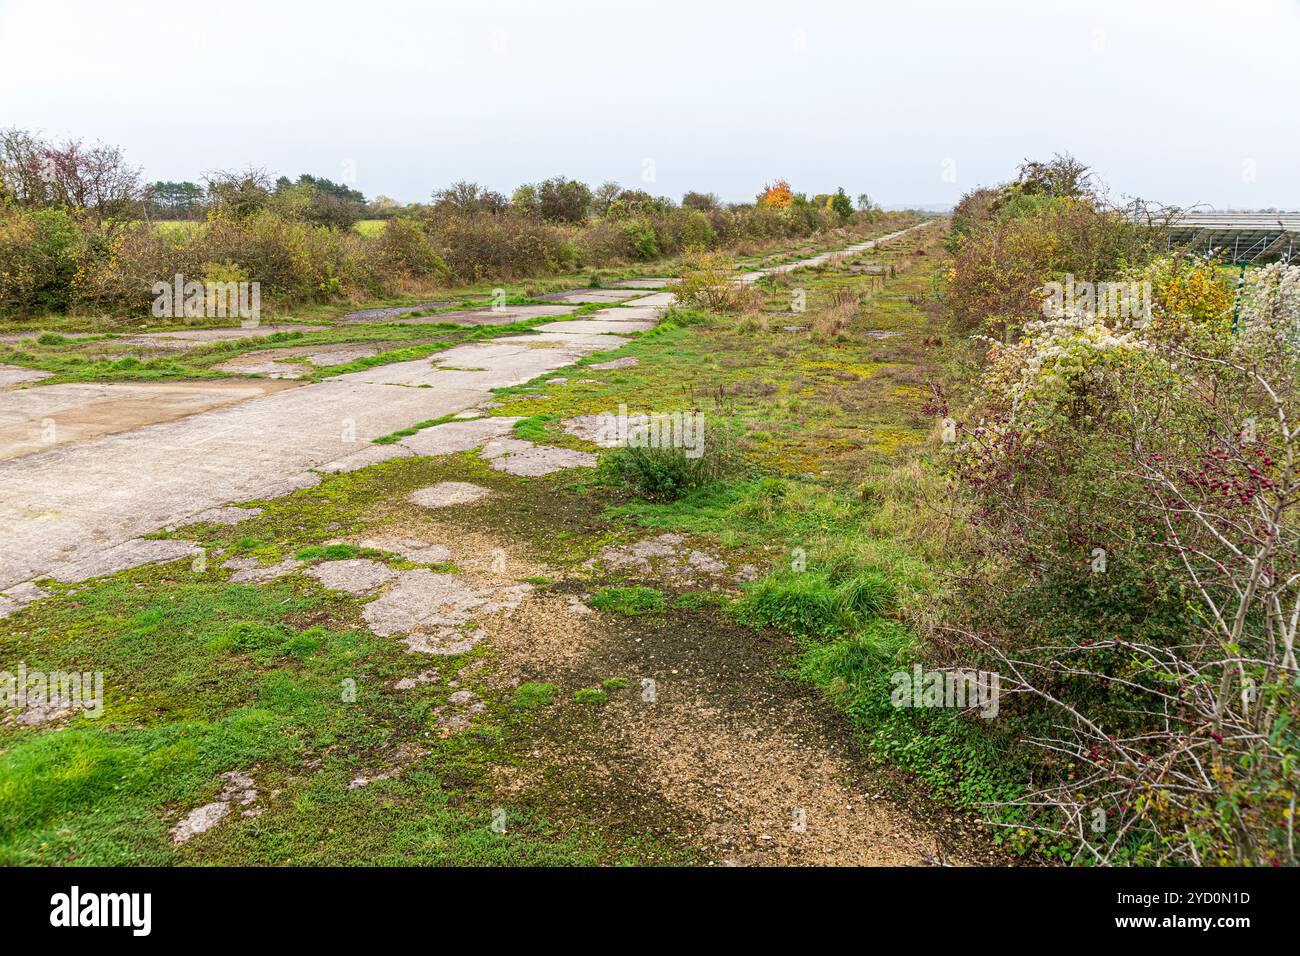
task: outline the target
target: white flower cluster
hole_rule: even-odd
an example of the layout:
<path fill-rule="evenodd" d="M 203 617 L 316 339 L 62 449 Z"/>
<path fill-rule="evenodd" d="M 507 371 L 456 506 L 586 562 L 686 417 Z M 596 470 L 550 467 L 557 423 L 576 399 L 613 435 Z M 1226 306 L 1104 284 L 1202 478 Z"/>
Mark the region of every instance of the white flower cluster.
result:
<path fill-rule="evenodd" d="M 1057 393 L 1068 387 L 1068 382 L 1079 380 L 1099 364 L 1098 360 L 1110 354 L 1127 354 L 1147 346 L 1131 332 L 1119 332 L 1107 326 L 1095 316 L 1075 315 L 1029 323 L 1025 327 L 1025 337 L 1031 348 L 1018 382 L 1013 385 L 1011 391 L 1013 398 L 1022 399 L 1030 396 Z"/>
<path fill-rule="evenodd" d="M 1247 273 L 1241 292 L 1238 332 L 1246 347 L 1270 344 L 1295 350 L 1300 348 L 1300 266 L 1290 265 L 1278 262 Z"/>

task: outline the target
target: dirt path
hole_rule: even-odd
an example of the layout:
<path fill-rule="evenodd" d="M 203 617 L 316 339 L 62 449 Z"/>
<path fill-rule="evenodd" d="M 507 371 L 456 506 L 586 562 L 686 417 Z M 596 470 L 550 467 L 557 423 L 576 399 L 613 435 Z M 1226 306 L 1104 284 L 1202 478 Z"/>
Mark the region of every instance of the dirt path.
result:
<path fill-rule="evenodd" d="M 557 687 L 556 698 L 529 736 L 517 744 L 523 758 L 500 772 L 499 797 L 535 805 L 562 825 L 578 827 L 595 819 L 613 845 L 639 839 L 650 842 L 643 862 L 661 862 L 656 852 L 707 865 L 970 865 L 989 859 L 970 821 L 928 807 L 888 772 L 869 770 L 844 720 L 785 672 L 800 649 L 791 638 L 743 629 L 718 609 L 680 610 L 671 600 L 663 613 L 627 615 L 591 609 L 592 594 L 603 585 L 647 585 L 673 596 L 706 588 L 735 592 L 747 558 L 683 536 L 643 533 L 640 538 L 604 549 L 596 559 L 558 560 L 539 556 L 538 540 L 598 535 L 601 523 L 579 501 L 558 496 L 538 502 L 524 486 L 504 499 L 499 490 L 489 504 L 445 509 L 416 529 L 421 537 L 448 542 L 472 585 L 546 579 L 552 583 L 531 593 L 510 615 L 484 624 L 490 655 L 481 673 L 462 674 L 507 697 L 524 682 Z M 607 698 L 596 706 L 574 700 L 581 690 L 604 689 Z M 487 555 L 506 556 L 494 575 Z M 628 552 L 648 555 L 645 561 L 623 561 Z"/>

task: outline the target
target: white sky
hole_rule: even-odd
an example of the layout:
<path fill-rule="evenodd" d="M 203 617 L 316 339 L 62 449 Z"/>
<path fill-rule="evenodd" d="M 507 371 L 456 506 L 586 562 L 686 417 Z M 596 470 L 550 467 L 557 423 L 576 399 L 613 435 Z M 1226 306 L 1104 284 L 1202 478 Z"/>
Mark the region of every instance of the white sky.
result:
<path fill-rule="evenodd" d="M 888 204 L 951 203 L 969 188 L 1009 178 L 1020 160 L 1068 150 L 1097 170 L 1116 193 L 1188 205 L 1300 208 L 1300 123 L 1294 93 L 1300 50 L 1300 0 L 1123 0 L 777 2 L 502 0 L 314 2 L 0 0 L 0 124 L 120 144 L 149 179 L 198 179 L 204 170 L 260 164 L 275 174 L 314 173 L 406 201 L 423 200 L 437 187 L 468 178 L 508 193 L 517 184 L 563 173 L 596 184 L 608 179 L 678 198 L 688 188 L 746 200 L 779 176 L 809 194 L 841 186 Z"/>

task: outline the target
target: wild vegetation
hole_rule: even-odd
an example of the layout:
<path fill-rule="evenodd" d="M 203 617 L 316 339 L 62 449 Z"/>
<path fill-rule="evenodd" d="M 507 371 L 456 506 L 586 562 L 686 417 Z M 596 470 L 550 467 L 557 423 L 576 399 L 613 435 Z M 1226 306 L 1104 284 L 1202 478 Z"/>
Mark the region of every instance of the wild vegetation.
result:
<path fill-rule="evenodd" d="M 258 279 L 283 303 L 326 303 L 499 279 L 517 302 L 545 287 L 532 278 L 673 257 L 678 301 L 659 324 L 565 373 L 497 390 L 489 415 L 515 416 L 514 439 L 601 453 L 600 466 L 580 477 L 515 480 L 469 454 L 388 462 L 268 502 L 238 530 L 201 524 L 171 531 L 224 560 L 411 563 L 371 547 L 335 542 L 426 522 L 404 496 L 436 479 L 472 480 L 494 492 L 480 519 L 437 526 L 438 534 L 495 535 L 537 562 L 525 581 L 599 616 L 612 638 L 588 647 L 567 634 L 562 667 L 529 660 L 498 680 L 499 647 L 444 658 L 403 695 L 389 691 L 411 660 L 362 626 L 359 602 L 294 573 L 269 586 L 233 585 L 219 567 L 139 569 L 56 594 L 0 628 L 7 649 L 47 668 L 73 666 L 90 642 L 129 691 L 105 724 L 46 730 L 1 726 L 0 860 L 66 863 L 75 846 L 92 862 L 697 862 L 692 826 L 633 790 L 636 773 L 598 781 L 556 760 L 556 750 L 604 766 L 640 652 L 689 674 L 743 661 L 715 690 L 748 699 L 777 679 L 815 687 L 839 710 L 873 762 L 902 771 L 907 801 L 989 824 L 992 842 L 971 834 L 966 858 L 1070 863 L 1294 865 L 1298 612 L 1296 374 L 1300 345 L 1300 268 L 1278 264 L 1246 269 L 1162 249 L 1159 212 L 1111 205 L 1087 168 L 1068 157 L 1024 164 L 1015 182 L 967 194 L 947 228 L 935 223 L 892 244 L 737 285 L 735 273 L 783 241 L 766 265 L 798 258 L 804 236 L 838 249 L 894 220 L 841 192 L 807 198 L 779 180 L 741 206 L 690 192 L 680 202 L 556 177 L 504 195 L 459 182 L 418 208 L 371 205 L 347 188 L 308 176 L 271 182 L 257 171 L 139 193 L 121 189 L 120 156 L 67 144 L 66 167 L 117 169 L 101 191 L 48 183 L 12 158 L 52 148 L 9 133 L 0 239 L 4 304 L 12 312 L 142 308 L 141 282 L 155 270 Z M 25 358 L 64 379 L 143 375 L 202 377 L 235 351 L 375 339 L 386 351 L 312 373 L 314 378 L 433 354 L 457 343 L 524 331 L 531 321 L 477 330 L 439 324 L 436 306 L 423 324 L 311 331 L 273 340 L 196 348 L 167 368 L 103 367 L 80 356 L 115 346 L 98 335 L 47 335 L 22 345 Z M 752 571 L 741 586 L 688 585 L 643 571 L 592 571 L 601 545 L 639 542 L 652 531 L 709 543 Z M 162 823 L 212 796 L 214 773 L 252 764 L 276 795 L 264 817 L 178 850 Z M 563 425 L 619 406 L 706 417 L 702 448 L 597 448 Z M 998 674 L 999 707 L 899 707 L 894 679 L 913 670 Z M 473 688 L 486 705 L 469 730 L 427 738 L 455 688 Z M 359 710 L 333 706 L 338 680 L 361 672 L 382 689 Z M 523 822 L 500 842 L 484 828 L 488 809 L 509 802 Z M 517 771 L 546 781 L 525 798 L 500 782 Z M 452 421 L 448 415 L 373 440 L 380 446 Z M 164 207 L 192 220 L 174 231 L 147 220 Z M 1078 282 L 1096 295 L 1054 299 L 1052 291 Z M 353 789 L 356 766 L 379 773 Z M 482 287 L 457 301 L 483 305 Z"/>
<path fill-rule="evenodd" d="M 435 192 L 429 203 L 401 206 L 383 198 L 370 202 L 352 187 L 308 174 L 274 179 L 259 168 L 208 173 L 203 183 L 146 183 L 116 147 L 48 142 L 24 130 L 0 131 L 0 314 L 19 316 L 71 311 L 82 314 L 145 315 L 155 296 L 152 285 L 180 274 L 200 283 L 259 282 L 264 304 L 273 307 L 422 295 L 451 286 L 576 272 L 675 257 L 692 250 L 725 249 L 744 255 L 798 237 L 837 235 L 845 240 L 896 219 L 865 202 L 856 210 L 842 190 L 830 196 L 766 191 L 753 203 L 725 204 L 709 193 L 688 193 L 681 203 L 609 182 L 596 189 L 562 176 L 519 187 L 510 197 L 465 181 Z"/>

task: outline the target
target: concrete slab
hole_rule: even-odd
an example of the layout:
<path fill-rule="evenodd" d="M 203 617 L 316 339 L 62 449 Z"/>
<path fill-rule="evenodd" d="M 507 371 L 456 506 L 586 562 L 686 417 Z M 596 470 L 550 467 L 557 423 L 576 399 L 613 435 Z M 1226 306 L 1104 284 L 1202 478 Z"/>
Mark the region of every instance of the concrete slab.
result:
<path fill-rule="evenodd" d="M 622 280 L 609 284 L 615 288 L 632 289 L 661 289 L 681 282 L 680 278 L 664 277 L 646 277 L 641 278 Z"/>
<path fill-rule="evenodd" d="M 576 310 L 579 306 L 575 305 L 554 304 L 556 305 L 519 305 L 505 306 L 499 309 L 466 310 L 439 314 L 434 316 L 396 320 L 393 324 L 415 324 L 448 323 L 473 326 L 487 326 L 509 324 L 527 319 L 566 315 Z"/>
<path fill-rule="evenodd" d="M 159 540 L 133 539 L 116 546 L 101 549 L 56 567 L 48 575 L 56 580 L 72 583 L 112 574 L 131 568 L 152 564 L 163 563 L 200 554 L 204 550 L 192 542 L 177 540 Z"/>
<path fill-rule="evenodd" d="M 50 450 L 53 446 L 121 432 L 156 423 L 175 420 L 204 411 L 269 395 L 290 386 L 286 383 L 239 380 L 214 380 L 194 382 L 65 383 L 7 393 L 0 411 L 0 461 Z"/>
<path fill-rule="evenodd" d="M 667 292 L 659 292 L 639 298 L 634 301 L 633 305 L 637 307 L 651 307 L 665 309 L 676 302 L 676 297 L 673 293 Z"/>
<path fill-rule="evenodd" d="M 399 458 L 413 457 L 414 452 L 398 443 L 378 445 L 371 444 L 355 452 L 331 462 L 318 466 L 317 470 L 323 473 L 337 473 L 353 471 Z"/>
<path fill-rule="evenodd" d="M 656 323 L 652 321 L 627 320 L 618 322 L 595 320 L 565 320 L 536 326 L 536 331 L 540 333 L 551 332 L 572 332 L 594 334 L 603 334 L 615 332 L 640 332 L 654 327 Z"/>
<path fill-rule="evenodd" d="M 259 325 L 246 327 L 242 326 L 193 329 L 139 334 L 118 341 L 134 344 L 155 345 L 166 345 L 170 343 L 191 344 L 195 345 L 268 336 L 280 332 L 306 332 L 323 330 L 325 326 L 295 325 Z"/>
<path fill-rule="evenodd" d="M 419 303 L 407 306 L 366 309 L 349 312 L 339 317 L 336 321 L 346 323 L 356 322 L 361 323 L 381 323 L 405 316 L 414 311 L 422 311 L 453 306 L 458 303 L 454 300 Z"/>
<path fill-rule="evenodd" d="M 607 321 L 619 322 L 626 321 L 646 321 L 657 322 L 666 309 L 655 307 L 628 306 L 605 309 L 583 315 L 582 320 Z"/>
<path fill-rule="evenodd" d="M 521 419 L 515 417 L 496 417 L 464 421 L 453 421 L 421 430 L 416 435 L 403 438 L 399 444 L 416 454 L 423 456 L 434 456 L 469 451 L 495 438 L 500 438 L 511 434 L 514 423 Z"/>
<path fill-rule="evenodd" d="M 261 349 L 213 366 L 216 370 L 238 374 L 262 374 L 273 378 L 296 379 L 306 377 L 316 368 L 343 364 L 375 355 L 387 348 L 405 347 L 416 343 L 411 341 L 398 343 L 375 343 L 371 345 L 343 344 L 328 346 L 300 346 L 281 349 Z M 303 359 L 308 363 L 284 361 L 287 359 Z"/>
<path fill-rule="evenodd" d="M 4 388 L 27 383 L 51 377 L 53 373 L 47 371 L 31 369 L 7 364 L 0 364 L 0 388 Z"/>
<path fill-rule="evenodd" d="M 629 289 L 592 289 L 572 292 L 556 296 L 555 300 L 561 302 L 583 304 L 619 302 L 634 298 L 642 294 L 639 290 Z"/>
<path fill-rule="evenodd" d="M 450 561 L 452 557 L 450 550 L 443 545 L 421 539 L 405 537 L 380 537 L 363 539 L 358 543 L 362 547 L 371 548 L 398 555 L 413 563 L 440 564 Z"/>
<path fill-rule="evenodd" d="M 523 344 L 526 348 L 570 356 L 567 361 L 554 363 L 548 371 L 571 363 L 575 357 L 598 351 L 612 350 L 628 343 L 629 339 L 612 334 L 617 331 L 628 331 L 616 325 L 602 330 L 606 334 L 574 332 L 540 331 L 524 335 L 507 337 L 495 340 L 498 344 Z M 609 327 L 612 323 L 596 323 Z"/>
<path fill-rule="evenodd" d="M 641 360 L 634 355 L 627 355 L 622 358 L 611 359 L 607 362 L 597 362 L 586 367 L 590 369 L 595 369 L 602 372 L 606 372 L 621 368 L 631 368 L 632 366 L 641 364 Z"/>
<path fill-rule="evenodd" d="M 562 470 L 580 467 L 593 468 L 598 463 L 597 455 L 566 448 L 526 444 L 531 446 L 523 450 L 503 453 L 490 459 L 490 468 L 517 476 L 530 477 L 543 476 Z"/>
<path fill-rule="evenodd" d="M 380 562 L 368 559 L 360 558 L 332 561 L 325 561 L 307 568 L 303 573 L 317 579 L 326 589 L 346 592 L 359 595 L 372 593 L 385 583 L 393 579 L 397 573 Z"/>
<path fill-rule="evenodd" d="M 429 487 L 416 490 L 408 496 L 408 500 L 419 506 L 432 509 L 470 504 L 488 496 L 492 493 L 488 488 L 464 482 L 444 481 Z"/>

